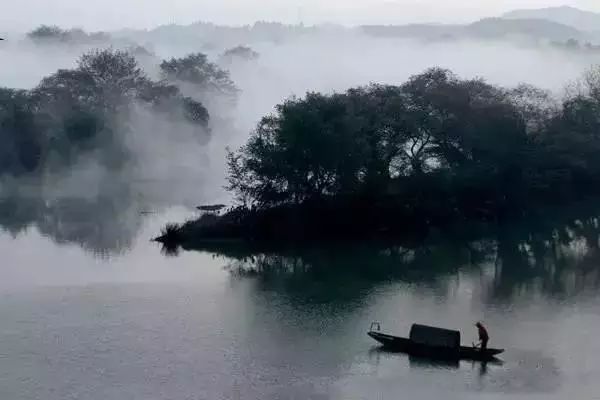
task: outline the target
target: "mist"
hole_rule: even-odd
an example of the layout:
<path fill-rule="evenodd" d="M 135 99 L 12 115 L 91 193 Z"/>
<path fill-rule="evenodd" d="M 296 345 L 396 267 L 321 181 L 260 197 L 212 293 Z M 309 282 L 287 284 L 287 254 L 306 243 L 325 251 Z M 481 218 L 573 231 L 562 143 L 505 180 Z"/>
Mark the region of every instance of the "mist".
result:
<path fill-rule="evenodd" d="M 17 232 L 17 226 L 40 226 L 46 220 L 45 231 L 52 232 L 46 221 L 53 220 L 78 224 L 77 219 L 66 217 L 72 208 L 62 206 L 66 200 L 71 204 L 79 200 L 88 215 L 104 215 L 97 222 L 105 227 L 101 231 L 102 241 L 92 233 L 90 241 L 100 243 L 103 248 L 119 247 L 128 240 L 105 240 L 111 237 L 133 237 L 145 213 L 182 205 L 191 209 L 200 204 L 232 201 L 224 189 L 226 147 L 236 148 L 243 144 L 259 120 L 285 99 L 312 91 L 331 93 L 371 83 L 401 84 L 409 77 L 431 67 L 437 66 L 450 69 L 463 78 L 482 77 L 491 83 L 511 87 L 524 82 L 549 90 L 560 98 L 566 85 L 600 60 L 598 53 L 573 54 L 545 44 L 511 40 L 481 40 L 477 39 L 435 40 L 372 37 L 359 30 L 330 26 L 307 28 L 283 28 L 275 25 L 275 31 L 286 29 L 287 34 L 275 37 L 255 32 L 244 40 L 239 28 L 230 28 L 230 34 L 201 39 L 193 30 L 170 26 L 154 31 L 121 31 L 100 42 L 86 43 L 34 43 L 26 37 L 14 37 L 0 43 L 0 60 L 10 60 L 0 65 L 0 86 L 25 89 L 34 89 L 41 79 L 63 68 L 74 68 L 80 55 L 98 47 L 131 51 L 149 78 L 160 79 L 158 66 L 162 60 L 199 52 L 206 54 L 209 60 L 230 73 L 231 79 L 239 90 L 236 101 L 226 101 L 206 93 L 195 96 L 194 88 L 181 84 L 181 92 L 201 101 L 209 111 L 209 136 L 199 139 L 189 123 L 159 117 L 154 113 L 140 107 L 119 124 L 131 129 L 123 144 L 134 155 L 133 162 L 120 171 L 106 169 L 92 153 L 81 159 L 70 169 L 44 178 L 43 183 L 4 177 L 0 186 L 0 196 L 8 203 L 24 197 L 36 199 L 35 212 L 9 230 Z M 253 59 L 239 57 L 223 58 L 223 52 L 237 45 L 247 46 L 259 55 Z M 48 236 L 66 238 L 56 231 Z M 122 221 L 129 221 L 125 230 Z M 97 206 L 102 212 L 94 212 Z"/>

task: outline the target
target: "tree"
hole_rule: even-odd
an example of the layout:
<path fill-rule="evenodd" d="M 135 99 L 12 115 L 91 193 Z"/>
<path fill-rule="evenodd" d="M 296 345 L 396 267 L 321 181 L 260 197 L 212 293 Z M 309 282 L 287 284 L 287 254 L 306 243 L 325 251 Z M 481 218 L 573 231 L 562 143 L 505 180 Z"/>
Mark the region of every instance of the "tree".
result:
<path fill-rule="evenodd" d="M 138 65 L 136 59 L 127 52 L 107 50 L 96 50 L 85 54 L 81 57 L 78 63 L 78 69 L 81 73 L 86 74 L 93 80 L 94 84 L 101 92 L 106 106 L 118 106 L 139 97 L 140 90 L 149 84 L 149 80 Z"/>
<path fill-rule="evenodd" d="M 247 61 L 251 61 L 256 60 L 260 57 L 259 53 L 255 51 L 249 47 L 240 45 L 226 50 L 221 56 L 221 60 L 226 63 L 232 63 L 236 59 Z"/>
<path fill-rule="evenodd" d="M 34 172 L 39 168 L 43 157 L 43 137 L 35 122 L 35 117 L 29 103 L 29 94 L 25 91 L 0 88 L 0 175 L 7 173 L 14 175 Z"/>
<path fill-rule="evenodd" d="M 359 128 L 357 138 L 364 153 L 362 156 L 365 162 L 363 168 L 365 181 L 370 190 L 379 190 L 386 186 L 390 178 L 406 175 L 408 168 L 407 162 L 417 160 L 417 142 L 409 143 L 412 138 L 411 133 L 410 122 L 407 117 L 407 105 L 406 98 L 399 87 L 384 85 L 369 85 L 371 86 L 355 89 L 351 89 L 347 92 L 345 97 L 348 104 L 348 116 L 352 119 L 351 124 Z"/>
<path fill-rule="evenodd" d="M 526 125 L 528 135 L 535 136 L 541 135 L 548 128 L 548 124 L 560 111 L 560 105 L 549 91 L 543 90 L 531 85 L 525 84 L 521 84 L 516 87 L 507 91 L 508 100 L 516 107 Z"/>
<path fill-rule="evenodd" d="M 504 90 L 488 84 L 482 80 L 460 80 L 448 71 L 434 69 L 412 78 L 403 88 L 409 103 L 408 113 L 413 131 L 412 136 L 425 143 L 426 163 L 452 169 L 457 172 L 459 168 L 485 167 L 503 168 L 502 163 L 509 163 L 518 160 L 519 149 L 527 142 L 526 125 L 523 114 Z M 509 155 L 516 156 L 513 160 L 508 160 Z"/>
<path fill-rule="evenodd" d="M 204 136 L 208 133 L 207 127 L 209 116 L 205 107 L 198 101 L 182 95 L 178 87 L 164 82 L 155 82 L 149 79 L 138 65 L 134 57 L 126 52 L 108 49 L 91 51 L 83 55 L 74 69 L 62 69 L 42 80 L 37 87 L 30 91 L 17 91 L 6 89 L 0 90 L 0 138 L 4 144 L 0 154 L 0 174 L 5 173 L 16 175 L 48 169 L 63 168 L 72 164 L 82 155 L 92 152 L 110 168 L 121 167 L 129 156 L 125 142 L 132 129 L 128 121 L 133 114 L 144 108 L 159 116 L 175 121 L 184 121 L 198 128 L 198 134 Z"/>
<path fill-rule="evenodd" d="M 30 39 L 35 41 L 44 40 L 54 40 L 59 41 L 64 39 L 66 35 L 66 31 L 62 30 L 59 26 L 42 25 L 28 33 L 27 35 Z"/>
<path fill-rule="evenodd" d="M 356 190 L 354 184 L 361 178 L 362 152 L 354 138 L 355 128 L 348 123 L 352 120 L 347 118 L 345 99 L 343 95 L 336 95 L 329 97 L 309 92 L 304 100 L 291 99 L 278 106 L 275 114 L 262 119 L 246 144 L 238 153 L 229 155 L 229 167 L 234 179 L 230 179 L 230 189 L 238 192 L 238 196 L 251 199 L 259 205 L 272 205 L 284 202 L 299 202 L 318 196 Z M 234 178 L 240 174 L 248 179 L 244 181 Z"/>
<path fill-rule="evenodd" d="M 184 97 L 181 99 L 184 116 L 186 120 L 193 123 L 200 124 L 206 127 L 208 123 L 209 118 L 209 114 L 207 109 L 199 102 L 189 97 Z"/>
<path fill-rule="evenodd" d="M 233 82 L 230 78 L 229 73 L 219 68 L 216 64 L 209 62 L 207 56 L 201 53 L 194 53 L 182 58 L 173 58 L 163 61 L 160 66 L 162 78 L 177 85 L 186 84 L 195 86 L 197 90 L 205 92 L 206 91 L 228 96 L 233 96 L 237 95 L 238 90 Z"/>
<path fill-rule="evenodd" d="M 569 50 L 576 50 L 580 49 L 580 44 L 578 40 L 574 39 L 571 38 L 565 42 L 565 47 Z"/>
<path fill-rule="evenodd" d="M 457 182 L 503 179 L 502 190 L 519 179 L 525 153 L 530 146 L 525 115 L 505 90 L 488 84 L 482 80 L 461 80 L 447 70 L 431 69 L 413 77 L 403 86 L 372 85 L 329 96 L 309 92 L 304 99 L 291 99 L 278 106 L 274 115 L 264 117 L 244 147 L 228 157 L 230 173 L 229 188 L 245 199 L 250 198 L 261 207 L 290 202 L 296 203 L 327 196 L 363 196 L 380 197 L 385 194 L 392 180 L 411 178 L 423 179 L 427 175 L 443 172 Z"/>
<path fill-rule="evenodd" d="M 107 42 L 110 40 L 110 36 L 103 32 L 88 33 L 81 29 L 77 28 L 68 30 L 64 30 L 57 26 L 42 25 L 27 34 L 27 37 L 31 40 L 38 43 L 52 43 L 75 44 L 89 44 L 101 42 Z"/>

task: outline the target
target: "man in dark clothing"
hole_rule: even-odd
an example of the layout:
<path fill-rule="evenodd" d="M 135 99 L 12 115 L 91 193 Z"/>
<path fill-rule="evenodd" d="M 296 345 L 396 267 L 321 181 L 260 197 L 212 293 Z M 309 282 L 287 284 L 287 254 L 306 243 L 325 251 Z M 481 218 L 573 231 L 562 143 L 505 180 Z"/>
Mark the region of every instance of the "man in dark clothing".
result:
<path fill-rule="evenodd" d="M 481 322 L 478 322 L 474 325 L 476 326 L 478 330 L 479 340 L 480 340 L 479 345 L 481 346 L 481 350 L 484 351 L 487 349 L 487 345 L 489 340 L 489 335 L 486 328 L 485 328 Z"/>

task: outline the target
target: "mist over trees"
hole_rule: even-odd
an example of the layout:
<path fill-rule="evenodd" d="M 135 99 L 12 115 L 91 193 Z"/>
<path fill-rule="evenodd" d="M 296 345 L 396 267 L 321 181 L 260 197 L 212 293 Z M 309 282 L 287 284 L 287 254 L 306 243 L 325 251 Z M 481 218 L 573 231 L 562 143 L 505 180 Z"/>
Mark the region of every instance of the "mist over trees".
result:
<path fill-rule="evenodd" d="M 79 197 L 64 197 L 53 199 L 49 199 L 38 196 L 21 197 L 13 196 L 4 198 L 0 195 L 0 225 L 4 231 L 15 237 L 34 225 L 42 235 L 49 237 L 58 244 L 76 244 L 86 250 L 102 257 L 111 254 L 126 252 L 132 244 L 141 226 L 144 217 L 136 210 L 137 204 L 127 196 L 132 196 L 124 187 L 121 193 L 111 191 L 99 196 Z"/>
<path fill-rule="evenodd" d="M 104 32 L 98 32 L 88 33 L 81 29 L 76 28 L 72 29 L 63 29 L 57 26 L 49 25 L 41 25 L 28 33 L 27 38 L 34 42 L 41 44 L 59 43 L 68 44 L 97 44 L 103 42 L 107 42 L 111 39 L 110 35 Z"/>
<path fill-rule="evenodd" d="M 591 178 L 593 143 L 566 133 L 568 129 L 595 131 L 588 119 L 596 112 L 585 79 L 562 102 L 536 86 L 500 87 L 480 80 L 457 78 L 480 73 L 504 85 L 521 80 L 556 89 L 593 60 L 587 49 L 573 66 L 566 63 L 558 75 L 527 72 L 565 55 L 555 50 L 563 42 L 573 48 L 572 30 L 558 36 L 554 49 L 544 45 L 555 33 L 551 25 L 538 24 L 531 37 L 545 37 L 519 49 L 511 72 L 500 72 L 491 54 L 513 51 L 511 46 L 498 48 L 501 39 L 509 43 L 528 21 L 510 22 L 487 20 L 457 29 L 465 34 L 451 36 L 430 26 L 384 27 L 391 37 L 383 39 L 364 34 L 365 27 L 316 26 L 312 27 L 262 23 L 246 27 L 226 27 L 201 23 L 188 26 L 167 25 L 150 31 L 119 31 L 104 35 L 48 26 L 34 30 L 19 44 L 10 39 L 4 51 L 30 52 L 43 61 L 57 55 L 54 62 L 31 62 L 40 66 L 26 81 L 20 73 L 3 74 L 3 80 L 31 90 L 0 89 L 0 132 L 4 146 L 0 150 L 0 175 L 12 182 L 32 178 L 51 186 L 56 175 L 80 174 L 88 160 L 100 166 L 104 174 L 99 189 L 106 191 L 105 182 L 117 177 L 123 183 L 160 175 L 166 185 L 158 184 L 150 190 L 168 192 L 175 203 L 181 195 L 170 189 L 178 185 L 196 186 L 188 205 L 202 200 L 204 186 L 195 184 L 208 176 L 221 189 L 224 159 L 220 154 L 227 144 L 238 146 L 256 122 L 281 101 L 275 113 L 264 117 L 244 148 L 229 154 L 229 187 L 242 203 L 261 212 L 289 207 L 288 217 L 295 208 L 321 204 L 339 211 L 340 220 L 367 207 L 364 220 L 380 210 L 396 210 L 396 225 L 475 217 L 494 218 L 503 211 L 517 213 L 549 192 L 555 197 L 577 197 Z M 407 76 L 429 65 L 450 66 L 458 75 L 435 68 L 402 83 Z M 480 34 L 493 22 L 497 28 L 484 40 Z M 301 98 L 281 99 L 308 90 L 316 90 Z M 308 64 L 298 63 L 292 56 L 316 60 Z M 578 146 L 587 154 L 583 159 L 571 149 Z M 195 148 L 188 138 L 194 136 L 202 146 Z M 86 56 L 72 66 L 74 57 L 84 52 Z M 577 36 L 581 42 L 592 40 L 590 35 Z M 474 54 L 482 55 L 480 63 L 471 62 Z M 332 60 L 316 62 L 331 52 Z M 220 192 L 212 199 L 226 203 Z M 111 50 L 88 50 L 112 45 Z M 394 83 L 365 85 L 370 81 Z M 538 63 L 532 68 L 529 55 Z M 219 136 L 207 146 L 210 136 Z M 70 193 L 80 186 L 70 184 Z"/>
<path fill-rule="evenodd" d="M 140 107 L 168 120 L 181 121 L 197 127 L 198 138 L 207 135 L 208 111 L 199 101 L 183 95 L 178 87 L 166 81 L 154 81 L 148 78 L 130 53 L 116 50 L 97 50 L 85 54 L 80 58 L 75 69 L 59 71 L 43 79 L 36 88 L 28 91 L 0 88 L 0 135 L 3 145 L 0 154 L 0 173 L 15 175 L 38 173 L 71 165 L 82 155 L 92 152 L 108 167 L 117 167 L 127 159 L 127 150 L 123 140 L 134 127 L 128 123 L 129 117 Z"/>
<path fill-rule="evenodd" d="M 1 218 L 0 225 L 14 235 L 33 225 L 59 242 L 76 242 L 95 252 L 122 251 L 132 240 L 141 222 L 140 209 L 151 209 L 162 206 L 153 193 L 159 191 L 158 187 L 146 187 L 143 180 L 183 174 L 175 165 L 172 173 L 163 169 L 170 162 L 160 158 L 182 159 L 182 154 L 168 153 L 170 148 L 197 146 L 197 163 L 202 163 L 201 149 L 212 136 L 209 112 L 199 98 L 214 95 L 222 83 L 230 89 L 235 87 L 225 72 L 215 67 L 201 54 L 193 58 L 213 67 L 175 79 L 166 73 L 161 79 L 151 79 L 138 64 L 137 57 L 156 58 L 140 46 L 127 51 L 111 49 L 89 51 L 83 54 L 73 69 L 60 69 L 44 78 L 31 90 L 0 88 L 0 208 L 8 212 Z M 181 87 L 191 81 L 209 84 L 185 87 L 185 95 Z M 153 170 L 160 172 L 161 176 L 152 175 Z M 175 194 L 158 195 L 159 199 Z M 231 90 L 228 95 L 235 96 L 237 92 Z"/>
<path fill-rule="evenodd" d="M 597 204 L 592 201 L 555 212 L 551 212 L 503 227 L 490 227 L 486 230 L 470 229 L 455 230 L 451 236 L 429 237 L 423 241 L 398 240 L 391 242 L 370 241 L 336 244 L 318 242 L 305 246 L 282 246 L 270 240 L 252 243 L 206 241 L 193 244 L 191 249 L 209 252 L 223 258 L 229 263 L 227 267 L 235 276 L 249 276 L 273 290 L 287 289 L 304 302 L 314 301 L 314 292 L 306 293 L 306 273 L 320 276 L 314 284 L 320 289 L 325 284 L 324 294 L 340 288 L 340 276 L 356 274 L 357 280 L 366 284 L 397 279 L 408 282 L 425 282 L 436 287 L 441 276 L 458 275 L 472 268 L 480 279 L 480 269 L 493 268 L 494 273 L 487 276 L 494 281 L 490 286 L 488 296 L 500 301 L 528 293 L 555 295 L 559 293 L 580 293 L 592 287 L 600 287 L 597 266 L 600 235 Z M 179 249 L 169 249 L 176 254 Z"/>
<path fill-rule="evenodd" d="M 236 60 L 249 61 L 257 60 L 261 55 L 250 47 L 240 45 L 226 50 L 220 57 L 221 62 L 226 64 L 230 64 Z"/>
<path fill-rule="evenodd" d="M 461 80 L 449 71 L 435 68 L 414 76 L 402 86 L 370 85 L 331 95 L 312 93 L 301 99 L 291 99 L 278 106 L 274 114 L 263 118 L 245 146 L 229 155 L 230 187 L 240 197 L 249 199 L 259 207 L 301 202 L 327 196 L 352 195 L 381 196 L 417 181 L 424 185 L 444 183 L 451 191 L 467 182 L 479 185 L 494 181 L 492 190 L 504 190 L 499 184 L 505 185 L 509 195 L 519 179 L 513 177 L 513 170 L 525 170 L 533 160 L 523 156 L 534 150 L 543 153 L 547 149 L 537 143 L 546 124 L 557 123 L 546 119 L 556 118 L 546 102 L 551 100 L 534 89 L 508 90 L 491 85 L 482 80 Z"/>
<path fill-rule="evenodd" d="M 164 60 L 160 65 L 160 76 L 162 80 L 180 88 L 183 93 L 205 104 L 213 114 L 218 110 L 222 110 L 234 106 L 238 96 L 239 90 L 231 79 L 229 72 L 220 68 L 217 64 L 210 62 L 205 54 L 201 53 L 193 53 L 181 58 L 172 58 L 168 60 Z"/>
<path fill-rule="evenodd" d="M 539 208 L 571 203 L 599 193 L 600 167 L 597 155 L 600 150 L 600 74 L 597 69 L 590 70 L 560 102 L 542 90 L 526 85 L 510 88 L 495 86 L 481 79 L 461 79 L 448 70 L 433 68 L 412 77 L 400 86 L 374 84 L 328 95 L 310 92 L 303 98 L 292 98 L 277 106 L 274 113 L 263 118 L 244 146 L 228 154 L 228 187 L 237 197 L 240 206 L 218 219 L 206 217 L 165 233 L 181 238 L 225 237 L 278 238 L 289 236 L 348 236 L 397 235 L 407 231 L 446 226 L 467 221 L 501 222 L 525 216 Z"/>

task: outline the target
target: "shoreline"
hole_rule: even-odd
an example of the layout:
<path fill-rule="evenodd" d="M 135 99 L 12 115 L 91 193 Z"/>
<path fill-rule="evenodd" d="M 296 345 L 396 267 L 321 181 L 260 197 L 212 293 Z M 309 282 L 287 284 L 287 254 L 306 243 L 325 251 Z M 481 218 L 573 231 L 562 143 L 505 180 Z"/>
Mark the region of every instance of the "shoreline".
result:
<path fill-rule="evenodd" d="M 335 216 L 327 216 L 322 213 L 303 220 L 299 214 L 293 219 L 299 224 L 285 224 L 281 218 L 276 230 L 271 230 L 269 224 L 275 216 L 264 216 L 273 210 L 249 210 L 245 218 L 232 219 L 232 214 L 239 215 L 242 211 L 232 211 L 219 216 L 207 214 L 182 224 L 169 224 L 158 237 L 151 239 L 168 248 L 190 250 L 215 248 L 242 247 L 277 250 L 293 247 L 309 247 L 314 245 L 333 244 L 348 245 L 367 242 L 386 243 L 391 245 L 406 244 L 414 245 L 429 240 L 451 239 L 466 240 L 492 239 L 504 232 L 519 228 L 526 225 L 545 230 L 552 229 L 600 214 L 600 196 L 593 196 L 569 203 L 549 206 L 532 207 L 521 215 L 500 219 L 469 219 L 459 218 L 448 220 L 446 224 L 428 224 L 423 220 L 417 225 L 392 226 L 394 219 L 390 219 L 387 229 L 369 229 L 362 219 L 355 224 L 351 222 L 345 224 L 347 229 L 335 225 Z M 320 216 L 323 229 L 317 232 L 313 223 Z M 295 209 L 288 211 L 294 216 Z"/>

